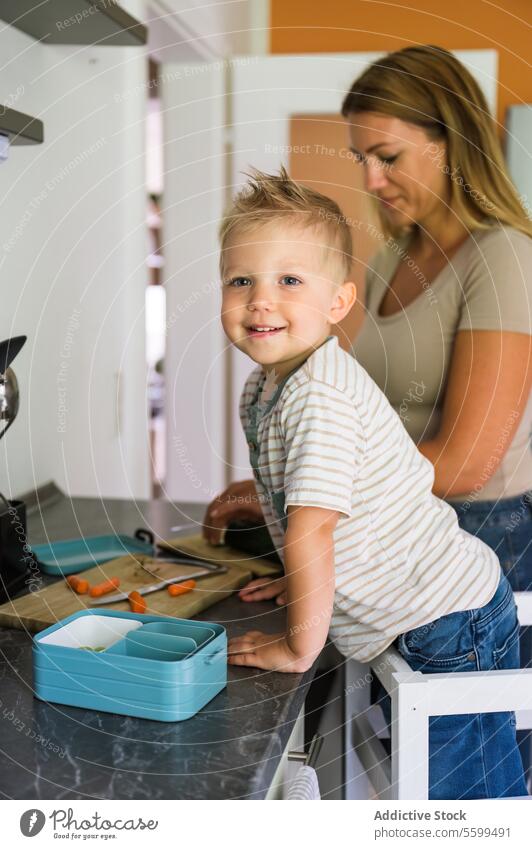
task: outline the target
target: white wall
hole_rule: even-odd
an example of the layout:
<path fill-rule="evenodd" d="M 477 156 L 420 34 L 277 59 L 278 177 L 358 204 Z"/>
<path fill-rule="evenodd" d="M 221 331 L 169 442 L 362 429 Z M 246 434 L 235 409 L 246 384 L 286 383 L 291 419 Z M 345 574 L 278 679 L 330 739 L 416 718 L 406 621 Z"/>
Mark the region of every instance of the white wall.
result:
<path fill-rule="evenodd" d="M 226 371 L 227 345 L 220 323 L 220 287 L 218 265 L 217 231 L 224 203 L 227 161 L 224 146 L 225 103 L 224 68 L 222 62 L 209 64 L 163 64 L 162 69 L 165 180 L 163 198 L 163 251 L 165 260 L 163 276 L 167 294 L 167 340 L 165 360 L 166 394 L 167 469 L 165 495 L 171 499 L 207 503 L 224 487 L 227 457 L 226 441 Z"/>
<path fill-rule="evenodd" d="M 159 61 L 164 62 L 177 61 L 181 62 L 202 60 L 208 61 L 231 55 L 267 53 L 269 45 L 269 20 L 270 4 L 268 0 L 211 0 L 207 3 L 203 0 L 150 0 L 149 13 L 147 19 L 150 31 L 150 37 Z"/>
<path fill-rule="evenodd" d="M 530 145 L 530 141 L 532 137 L 532 104 L 527 104 L 510 107 L 507 114 L 506 126 L 507 130 L 506 147 L 506 156 L 511 176 L 521 197 L 522 202 L 528 212 L 529 216 L 532 216 L 532 175 Z"/>
<path fill-rule="evenodd" d="M 144 115 L 146 59 L 144 48 L 44 46 L 2 22 L 0 26 L 0 101 L 44 120 L 46 142 L 40 146 L 11 148 L 9 161 L 1 166 L 2 192 L 0 200 L 0 338 L 25 333 L 29 340 L 14 364 L 21 388 L 21 408 L 18 419 L 0 445 L 0 489 L 13 496 L 52 479 L 73 495 L 148 497 L 149 471 L 146 431 L 144 309 L 146 274 Z M 142 0 L 128 0 L 127 8 L 142 17 Z"/>

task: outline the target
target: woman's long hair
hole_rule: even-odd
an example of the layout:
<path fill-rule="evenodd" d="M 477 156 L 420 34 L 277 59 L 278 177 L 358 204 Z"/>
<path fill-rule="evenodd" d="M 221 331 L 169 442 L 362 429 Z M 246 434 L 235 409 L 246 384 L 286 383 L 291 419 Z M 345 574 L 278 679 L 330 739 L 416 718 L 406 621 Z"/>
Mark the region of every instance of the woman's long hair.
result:
<path fill-rule="evenodd" d="M 485 229 L 498 225 L 510 226 L 532 237 L 532 223 L 509 176 L 494 122 L 481 89 L 472 75 L 449 51 L 434 45 L 409 47 L 389 54 L 372 64 L 353 84 L 342 105 L 342 114 L 346 117 L 365 112 L 375 112 L 392 116 L 424 128 L 431 142 L 446 141 L 447 161 L 442 165 L 450 180 L 450 207 L 468 230 Z M 396 236 L 386 219 L 381 215 L 382 229 Z M 430 156 L 430 143 L 426 151 Z"/>

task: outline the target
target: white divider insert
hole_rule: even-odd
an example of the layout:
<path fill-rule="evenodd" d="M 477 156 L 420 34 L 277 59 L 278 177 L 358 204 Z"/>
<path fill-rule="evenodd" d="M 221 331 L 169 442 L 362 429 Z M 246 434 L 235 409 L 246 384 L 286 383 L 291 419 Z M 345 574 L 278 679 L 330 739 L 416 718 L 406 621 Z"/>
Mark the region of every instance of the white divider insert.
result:
<path fill-rule="evenodd" d="M 37 641 L 42 644 L 74 648 L 78 648 L 82 646 L 88 646 L 92 648 L 102 647 L 107 648 L 120 640 L 128 633 L 139 628 L 143 624 L 140 620 L 98 615 L 87 615 L 78 617 L 52 633 L 42 638 L 36 637 Z"/>

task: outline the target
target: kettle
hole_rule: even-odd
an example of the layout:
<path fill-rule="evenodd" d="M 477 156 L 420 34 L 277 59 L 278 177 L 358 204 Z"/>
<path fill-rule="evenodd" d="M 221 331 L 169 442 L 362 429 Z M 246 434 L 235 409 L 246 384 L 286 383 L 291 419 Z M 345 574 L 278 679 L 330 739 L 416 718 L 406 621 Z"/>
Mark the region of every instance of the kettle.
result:
<path fill-rule="evenodd" d="M 25 504 L 21 501 L 9 501 L 0 492 L 0 602 L 6 601 L 23 588 L 28 575 L 29 565 L 35 560 L 26 541 L 26 515 Z M 0 342 L 0 440 L 16 418 L 19 407 L 19 394 L 17 378 L 10 365 L 23 346 L 26 340 L 26 336 L 20 336 Z"/>

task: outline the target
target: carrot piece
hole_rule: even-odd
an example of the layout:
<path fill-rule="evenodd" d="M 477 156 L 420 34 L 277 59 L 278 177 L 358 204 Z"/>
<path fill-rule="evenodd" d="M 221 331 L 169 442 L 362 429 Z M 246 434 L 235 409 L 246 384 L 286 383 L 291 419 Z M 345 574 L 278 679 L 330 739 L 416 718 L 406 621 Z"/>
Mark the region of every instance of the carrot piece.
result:
<path fill-rule="evenodd" d="M 78 575 L 71 575 L 66 579 L 68 584 L 76 593 L 81 594 L 86 593 L 89 589 L 89 582 L 85 579 L 80 578 Z"/>
<path fill-rule="evenodd" d="M 128 598 L 131 608 L 131 612 L 140 614 L 145 613 L 147 606 L 145 598 L 137 591 L 133 591 L 129 594 Z"/>
<path fill-rule="evenodd" d="M 171 584 L 167 587 L 168 592 L 171 596 L 176 597 L 189 592 L 193 590 L 196 585 L 196 581 L 194 579 L 190 579 L 181 583 Z"/>
<path fill-rule="evenodd" d="M 120 579 L 116 577 L 108 580 L 92 587 L 90 591 L 91 597 L 99 597 L 112 591 L 117 588 L 120 584 Z"/>

